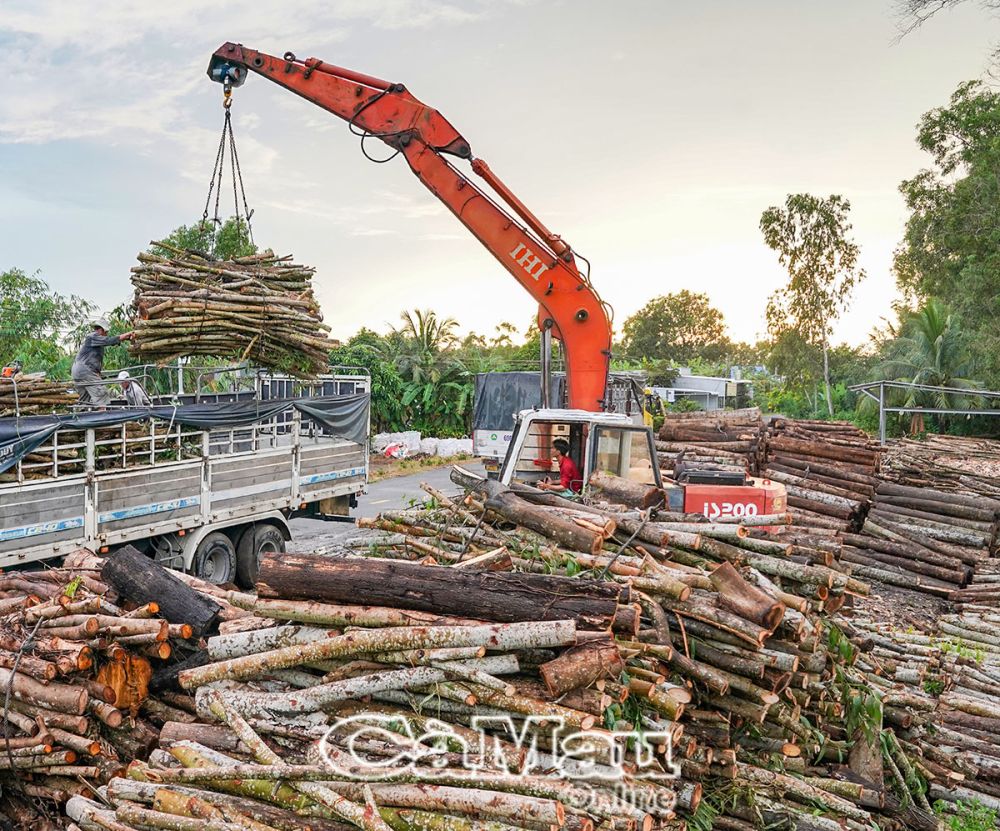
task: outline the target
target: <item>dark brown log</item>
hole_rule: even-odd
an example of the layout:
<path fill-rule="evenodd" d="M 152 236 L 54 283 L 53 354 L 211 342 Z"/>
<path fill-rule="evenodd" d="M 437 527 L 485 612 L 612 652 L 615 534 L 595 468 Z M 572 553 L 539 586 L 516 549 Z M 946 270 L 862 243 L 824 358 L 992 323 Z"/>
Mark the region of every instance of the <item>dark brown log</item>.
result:
<path fill-rule="evenodd" d="M 865 551 L 846 546 L 842 550 L 841 557 L 843 561 L 862 565 L 879 563 L 935 578 L 961 586 L 967 578 L 968 572 L 964 567 L 960 570 L 943 568 L 916 560 L 900 558 L 874 551 Z"/>
<path fill-rule="evenodd" d="M 644 509 L 665 503 L 664 493 L 659 489 L 653 486 L 636 482 L 601 471 L 596 471 L 590 476 L 588 484 L 590 488 L 598 490 L 604 498 L 611 502 Z"/>
<path fill-rule="evenodd" d="M 551 697 L 557 697 L 571 690 L 589 686 L 599 679 L 605 678 L 616 679 L 624 667 L 618 648 L 612 640 L 602 640 L 589 642 L 565 651 L 559 657 L 540 666 L 538 671 Z"/>
<path fill-rule="evenodd" d="M 557 620 L 574 619 L 583 628 L 609 629 L 620 605 L 630 603 L 629 588 L 616 583 L 540 574 L 472 571 L 393 560 L 279 554 L 262 558 L 258 581 L 258 593 L 263 598 L 306 599 L 322 602 L 352 602 L 363 597 L 368 604 L 436 613 L 445 608 L 451 614 L 498 622 Z"/>
<path fill-rule="evenodd" d="M 859 549 L 871 550 L 898 557 L 914 560 L 918 560 L 942 567 L 954 569 L 961 568 L 963 564 L 962 560 L 935 552 L 925 548 L 916 543 L 892 541 L 864 534 L 843 533 L 840 537 L 844 543 Z"/>
<path fill-rule="evenodd" d="M 783 454 L 799 454 L 831 460 L 836 462 L 867 466 L 874 470 L 874 466 L 878 457 L 877 453 L 869 449 L 834 445 L 825 440 L 805 440 L 781 437 L 773 437 L 768 440 L 769 448 Z"/>
<path fill-rule="evenodd" d="M 789 506 L 804 509 L 819 514 L 838 518 L 846 521 L 851 519 L 853 512 L 850 508 L 833 505 L 793 496 L 787 496 Z"/>
<path fill-rule="evenodd" d="M 101 571 L 101 577 L 118 591 L 122 597 L 139 605 L 154 602 L 158 604 L 162 617 L 173 623 L 189 624 L 197 637 L 204 635 L 216 622 L 222 607 L 212 599 L 188 586 L 165 568 L 144 555 L 132 546 L 123 546 L 107 558 Z"/>
<path fill-rule="evenodd" d="M 180 671 L 209 664 L 212 660 L 206 651 L 202 649 L 168 666 L 160 667 L 155 670 L 149 683 L 149 692 L 157 693 L 167 690 L 180 690 L 177 680 Z"/>
<path fill-rule="evenodd" d="M 801 457 L 782 453 L 778 453 L 768 457 L 768 464 L 774 463 L 794 469 L 814 472 L 844 480 L 873 486 L 876 480 L 870 466 L 836 462 L 830 459 L 822 459 L 814 457 Z"/>

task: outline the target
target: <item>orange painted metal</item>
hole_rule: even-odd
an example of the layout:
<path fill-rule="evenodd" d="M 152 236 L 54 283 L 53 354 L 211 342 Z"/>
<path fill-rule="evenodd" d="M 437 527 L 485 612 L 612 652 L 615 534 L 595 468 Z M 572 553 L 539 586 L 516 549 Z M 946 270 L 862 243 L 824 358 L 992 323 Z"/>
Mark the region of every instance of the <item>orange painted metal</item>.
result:
<path fill-rule="evenodd" d="M 301 62 L 290 55 L 277 57 L 227 42 L 213 56 L 210 72 L 221 63 L 252 71 L 314 103 L 399 151 L 423 185 L 439 198 L 539 304 L 539 326 L 550 320 L 553 336 L 562 342 L 566 365 L 568 407 L 595 412 L 604 410 L 611 346 L 611 323 L 604 304 L 577 266 L 570 245 L 553 233 L 498 179 L 481 159 L 474 159 L 468 142 L 439 112 L 414 98 L 403 86 L 344 69 L 313 58 Z M 471 161 L 473 171 L 484 179 L 499 199 L 490 196 L 445 158 L 446 154 Z M 504 201 L 510 213 L 498 203 Z"/>

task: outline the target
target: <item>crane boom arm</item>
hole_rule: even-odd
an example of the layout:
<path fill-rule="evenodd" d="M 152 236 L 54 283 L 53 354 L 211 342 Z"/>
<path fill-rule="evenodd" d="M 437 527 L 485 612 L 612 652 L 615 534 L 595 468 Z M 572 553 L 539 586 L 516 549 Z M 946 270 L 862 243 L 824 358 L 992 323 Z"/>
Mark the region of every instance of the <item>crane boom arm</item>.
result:
<path fill-rule="evenodd" d="M 419 180 L 467 227 L 539 304 L 539 325 L 562 342 L 566 361 L 568 407 L 596 412 L 604 409 L 611 348 L 611 325 L 606 308 L 589 282 L 579 271 L 570 246 L 551 231 L 495 176 L 484 161 L 474 158 L 469 144 L 440 113 L 417 100 L 405 87 L 311 58 L 301 62 L 289 52 L 280 58 L 227 42 L 214 53 L 207 73 L 212 79 L 231 86 L 241 86 L 250 70 L 295 93 L 348 122 L 352 129 L 372 135 L 401 153 Z M 509 212 L 457 169 L 446 156 L 469 160 L 472 168 L 507 205 Z"/>

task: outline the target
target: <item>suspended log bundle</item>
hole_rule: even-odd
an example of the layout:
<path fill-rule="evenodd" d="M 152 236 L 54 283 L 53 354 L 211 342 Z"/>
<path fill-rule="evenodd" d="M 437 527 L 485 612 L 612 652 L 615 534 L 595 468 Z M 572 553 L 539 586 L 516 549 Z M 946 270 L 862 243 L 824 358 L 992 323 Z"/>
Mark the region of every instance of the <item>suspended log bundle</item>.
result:
<path fill-rule="evenodd" d="M 760 475 L 784 484 L 788 493 L 788 504 L 793 509 L 797 524 L 810 525 L 853 531 L 859 530 L 863 524 L 877 480 L 881 447 L 859 428 L 846 422 L 818 421 L 775 417 L 768 423 L 764 443 L 765 450 L 760 460 Z"/>
<path fill-rule="evenodd" d="M 19 373 L 14 376 L 0 378 L 0 418 L 26 416 L 68 410 L 77 400 L 77 394 L 72 391 L 70 382 L 52 380 L 45 377 L 45 373 Z"/>
<path fill-rule="evenodd" d="M 134 351 L 139 359 L 163 364 L 183 356 L 202 355 L 252 361 L 258 365 L 299 375 L 314 375 L 326 370 L 331 343 L 310 283 L 315 269 L 293 263 L 291 256 L 278 256 L 269 251 L 227 261 L 215 261 L 195 252 L 178 250 L 161 241 L 154 244 L 170 256 L 145 253 L 138 254 L 139 264 L 131 269 L 135 292 L 133 302 L 136 318 Z"/>
<path fill-rule="evenodd" d="M 739 410 L 723 410 L 708 412 L 676 413 L 668 414 L 657 434 L 656 448 L 664 478 L 674 478 L 674 474 L 685 467 L 744 473 L 756 467 L 762 423 L 760 410 L 756 407 Z"/>

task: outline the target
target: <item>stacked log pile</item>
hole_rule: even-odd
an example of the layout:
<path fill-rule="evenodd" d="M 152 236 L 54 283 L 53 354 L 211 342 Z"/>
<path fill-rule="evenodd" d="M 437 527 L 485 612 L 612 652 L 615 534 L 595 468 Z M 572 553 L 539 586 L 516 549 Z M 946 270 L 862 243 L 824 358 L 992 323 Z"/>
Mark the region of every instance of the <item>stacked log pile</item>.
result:
<path fill-rule="evenodd" d="M 846 541 L 860 550 L 849 553 L 848 557 L 866 557 L 871 561 L 861 568 L 869 578 L 953 599 L 971 600 L 1000 596 L 989 587 L 963 588 L 996 550 L 1000 525 L 1000 499 L 988 496 L 989 476 L 981 472 L 1000 463 L 1000 456 L 989 456 L 990 450 L 1000 450 L 1000 443 L 933 437 L 926 443 L 907 440 L 893 443 L 885 457 L 885 476 L 877 484 L 875 497 L 864 526 L 864 536 Z M 968 465 L 972 446 L 977 446 L 979 473 L 958 472 Z"/>
<path fill-rule="evenodd" d="M 137 256 L 140 264 L 132 268 L 136 322 L 133 349 L 142 360 L 166 363 L 180 356 L 203 355 L 253 361 L 261 366 L 302 375 L 315 375 L 327 369 L 330 344 L 327 331 L 311 288 L 312 268 L 293 263 L 290 256 L 278 256 L 269 251 L 228 261 L 214 261 L 194 252 L 178 250 L 161 241 L 153 244 L 170 256 L 142 253 Z"/>
<path fill-rule="evenodd" d="M 12 572 L 0 577 L 0 698 L 4 702 L 0 740 L 0 811 L 24 828 L 35 820 L 33 801 L 63 803 L 74 795 L 91 793 L 95 787 L 119 774 L 132 759 L 148 755 L 159 735 L 149 718 L 175 711 L 170 705 L 149 696 L 149 686 L 172 651 L 201 634 L 199 625 L 169 621 L 155 601 L 136 603 L 116 588 L 117 576 L 106 569 L 102 572 L 88 551 L 73 567 L 46 571 Z M 202 594 L 173 579 L 195 608 L 221 609 Z M 179 593 L 159 591 L 169 611 Z M 146 558 L 129 548 L 140 561 Z"/>
<path fill-rule="evenodd" d="M 786 485 L 789 506 L 793 508 L 797 524 L 853 531 L 859 530 L 864 521 L 870 500 L 874 497 L 881 447 L 861 430 L 850 423 L 805 420 L 776 417 L 769 421 L 760 468 L 760 475 Z"/>
<path fill-rule="evenodd" d="M 977 804 L 988 810 L 1000 811 L 1000 640 L 995 635 L 1000 616 L 989 612 L 968 611 L 942 616 L 935 632 L 891 630 L 884 622 L 858 621 L 852 622 L 868 645 L 856 664 L 872 687 L 880 692 L 885 718 L 893 727 L 895 745 L 907 751 L 914 773 L 928 783 L 926 798 L 951 815 Z M 899 771 L 904 777 L 910 775 L 903 764 Z"/>
<path fill-rule="evenodd" d="M 662 712 L 684 729 L 675 748 L 684 783 L 705 785 L 707 796 L 693 818 L 700 823 L 709 815 L 719 828 L 751 828 L 778 821 L 811 828 L 838 820 L 854 827 L 869 827 L 879 813 L 916 828 L 936 828 L 936 822 L 918 798 L 919 784 L 873 781 L 845 763 L 855 737 L 857 697 L 869 684 L 854 665 L 860 652 L 846 642 L 834 644 L 826 616 L 841 606 L 846 593 L 868 591 L 835 556 L 839 546 L 834 536 L 799 529 L 799 543 L 757 536 L 757 527 L 731 523 L 693 523 L 655 521 L 636 511 L 612 511 L 522 489 L 505 492 L 493 483 L 473 483 L 474 492 L 459 502 L 428 488 L 438 508 L 389 513 L 367 524 L 380 534 L 348 542 L 369 555 L 445 563 L 455 572 L 466 559 L 500 568 L 568 575 L 584 573 L 630 587 L 642 610 L 638 634 L 615 633 L 629 681 L 627 698 L 611 711 L 624 715 L 656 708 L 655 682 L 684 685 L 693 699 L 682 711 Z M 558 519 L 590 532 L 574 546 L 553 542 Z M 755 806 L 718 798 L 718 794 L 754 789 Z M 804 818 L 804 803 L 821 805 L 822 818 Z M 788 517 L 765 517 L 751 520 L 778 526 Z M 385 583 L 384 570 L 368 579 Z M 342 595 L 360 587 L 349 582 Z"/>
<path fill-rule="evenodd" d="M 590 504 L 519 486 L 508 489 L 457 470 L 452 476 L 469 491 L 455 499 L 425 485 L 432 507 L 382 513 L 338 554 L 265 556 L 256 596 L 200 585 L 196 594 L 211 601 L 208 615 L 169 610 L 198 621 L 204 649 L 150 680 L 156 697 L 145 713 L 157 748 L 139 755 L 123 777 L 95 776 L 98 794 L 71 793 L 65 810 L 81 829 L 379 829 L 463 831 L 672 828 L 938 829 L 931 803 L 941 799 L 951 812 L 973 802 L 1000 805 L 997 694 L 1000 689 L 1000 613 L 970 597 L 933 632 L 890 631 L 884 623 L 842 619 L 845 600 L 869 591 L 860 578 L 875 560 L 856 561 L 861 539 L 903 543 L 814 525 L 791 525 L 788 514 L 709 523 L 649 510 L 648 496 L 605 474 L 600 496 L 619 505 Z M 157 584 L 161 570 L 147 560 L 110 561 L 95 578 L 134 604 L 172 595 Z M 606 741 L 610 731 L 642 730 L 652 744 L 647 758 L 616 769 Z M 566 762 L 550 725 L 558 721 L 588 737 Z M 596 782 L 576 776 L 585 763 L 611 776 Z M 473 718 L 490 717 L 485 756 Z M 537 741 L 532 764 L 516 740 L 520 733 Z M 986 562 L 976 585 L 1000 585 Z M 674 761 L 680 776 L 663 778 Z"/>
<path fill-rule="evenodd" d="M 756 467 L 761 429 L 761 413 L 757 407 L 738 410 L 722 410 L 718 411 L 668 414 L 658 432 L 656 447 L 665 478 L 674 478 L 675 469 L 679 466 L 744 473 Z"/>
<path fill-rule="evenodd" d="M 914 486 L 928 486 L 942 490 L 958 490 L 1000 500 L 1000 441 L 978 438 L 937 435 L 929 435 L 923 439 L 901 439 L 893 442 L 884 464 L 884 476 L 900 484 Z"/>
<path fill-rule="evenodd" d="M 67 409 L 77 401 L 77 394 L 70 389 L 70 383 L 47 379 L 44 373 L 36 373 L 30 374 L 21 373 L 10 378 L 0 378 L 0 418 L 17 417 L 47 413 Z"/>

